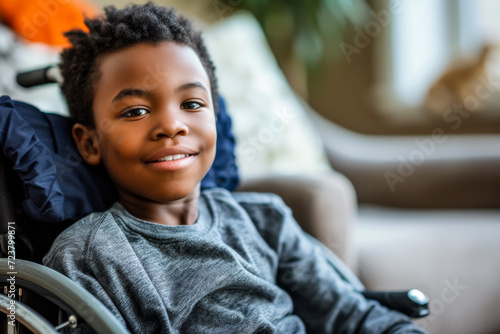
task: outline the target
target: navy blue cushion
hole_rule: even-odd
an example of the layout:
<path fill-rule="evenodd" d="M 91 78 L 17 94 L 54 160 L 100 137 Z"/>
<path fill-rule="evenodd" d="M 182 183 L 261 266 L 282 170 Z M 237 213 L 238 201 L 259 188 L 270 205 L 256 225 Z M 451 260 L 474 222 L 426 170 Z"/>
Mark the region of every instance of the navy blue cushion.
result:
<path fill-rule="evenodd" d="M 12 161 L 13 167 L 25 186 L 25 198 L 22 204 L 25 212 L 34 219 L 45 222 L 59 222 L 78 219 L 92 212 L 106 210 L 118 197 L 111 180 L 102 166 L 88 166 L 79 155 L 71 134 L 73 122 L 70 118 L 54 114 L 44 113 L 30 104 L 12 100 L 7 96 L 1 96 L 0 101 L 0 142 L 5 156 Z M 217 152 L 213 166 L 202 181 L 201 188 L 223 187 L 232 191 L 238 186 L 239 180 L 234 154 L 235 140 L 231 130 L 231 121 L 225 110 L 224 100 L 219 99 L 220 111 L 217 118 Z"/>
<path fill-rule="evenodd" d="M 232 191 L 238 187 L 239 183 L 239 176 L 234 153 L 235 147 L 235 138 L 232 132 L 232 123 L 230 118 L 226 111 L 226 106 L 224 100 L 219 96 L 219 112 L 217 116 L 216 127 L 217 131 L 216 154 L 212 167 L 202 181 L 201 186 L 202 189 L 207 188 L 222 187 Z"/>

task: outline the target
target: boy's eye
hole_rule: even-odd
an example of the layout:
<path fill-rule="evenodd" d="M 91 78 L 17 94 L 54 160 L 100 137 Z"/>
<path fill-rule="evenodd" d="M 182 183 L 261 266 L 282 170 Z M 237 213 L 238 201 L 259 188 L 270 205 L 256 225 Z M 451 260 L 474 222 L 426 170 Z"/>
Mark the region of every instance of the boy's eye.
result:
<path fill-rule="evenodd" d="M 129 110 L 121 115 L 123 116 L 121 117 L 135 117 L 142 116 L 150 112 L 148 110 L 144 108 L 136 108 L 134 109 Z"/>
<path fill-rule="evenodd" d="M 192 101 L 188 101 L 190 102 L 185 102 L 182 104 L 182 108 L 185 109 L 197 109 L 202 107 L 202 105 L 200 103 Z"/>

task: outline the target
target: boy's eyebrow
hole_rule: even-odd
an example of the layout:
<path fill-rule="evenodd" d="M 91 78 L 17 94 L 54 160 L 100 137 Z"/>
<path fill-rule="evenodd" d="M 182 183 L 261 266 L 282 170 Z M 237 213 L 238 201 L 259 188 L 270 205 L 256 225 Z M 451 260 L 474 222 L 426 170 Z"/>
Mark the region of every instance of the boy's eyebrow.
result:
<path fill-rule="evenodd" d="M 143 97 L 151 95 L 151 92 L 140 89 L 123 89 L 114 97 L 112 101 L 113 103 L 117 102 L 122 99 L 129 96 L 138 96 Z"/>
<path fill-rule="evenodd" d="M 151 92 L 145 90 L 132 88 L 133 89 L 124 89 L 119 92 L 113 99 L 112 101 L 113 103 L 117 102 L 125 97 L 132 96 L 138 96 L 143 97 L 151 95 Z M 201 82 L 197 81 L 193 82 L 192 82 L 184 84 L 177 88 L 176 91 L 181 91 L 193 88 L 200 88 L 204 90 L 204 91 L 208 93 L 208 89 Z"/>
<path fill-rule="evenodd" d="M 207 92 L 208 94 L 208 89 L 200 82 L 198 81 L 194 81 L 196 82 L 192 82 L 184 84 L 177 88 L 176 91 L 180 91 L 189 89 L 194 88 L 201 88 Z"/>

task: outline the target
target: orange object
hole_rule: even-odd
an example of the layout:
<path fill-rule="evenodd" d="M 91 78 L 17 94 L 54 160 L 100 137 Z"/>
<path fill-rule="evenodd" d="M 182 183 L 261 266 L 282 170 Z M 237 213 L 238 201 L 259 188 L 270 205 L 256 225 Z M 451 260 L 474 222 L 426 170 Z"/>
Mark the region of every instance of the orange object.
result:
<path fill-rule="evenodd" d="M 7 25 L 20 36 L 30 41 L 37 42 L 41 42 L 56 46 L 69 46 L 68 40 L 63 36 L 63 32 L 76 28 L 80 28 L 87 30 L 84 24 L 84 15 L 91 17 L 95 16 L 99 12 L 96 5 L 86 0 L 0 0 L 0 18 L 3 23 Z"/>

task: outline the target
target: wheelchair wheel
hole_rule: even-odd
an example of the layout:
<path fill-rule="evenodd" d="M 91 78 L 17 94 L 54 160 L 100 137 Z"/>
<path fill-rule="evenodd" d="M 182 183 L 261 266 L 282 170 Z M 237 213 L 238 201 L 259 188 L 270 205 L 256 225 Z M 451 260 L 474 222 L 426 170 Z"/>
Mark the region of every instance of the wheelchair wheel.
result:
<path fill-rule="evenodd" d="M 9 285 L 8 278 L 13 275 L 10 272 L 15 271 L 15 287 L 24 289 L 37 294 L 55 304 L 68 315 L 68 325 L 75 327 L 82 325 L 85 327 L 90 327 L 95 333 L 102 334 L 116 334 L 129 333 L 125 327 L 118 320 L 102 303 L 82 287 L 65 276 L 45 266 L 32 262 L 21 260 L 15 260 L 15 270 L 8 270 L 8 260 L 4 258 L 0 258 L 0 282 L 4 285 Z M 56 329 L 44 319 L 45 323 L 36 312 L 27 308 L 23 308 L 24 313 L 27 325 L 35 326 L 30 323 L 32 323 L 38 326 L 49 325 L 52 331 L 41 331 L 41 333 L 57 333 Z M 18 316 L 19 309 L 17 309 L 18 303 L 16 300 L 16 320 L 21 321 L 22 316 Z M 10 298 L 3 296 L 3 303 L 10 303 Z M 29 327 L 23 323 L 24 327 Z"/>
<path fill-rule="evenodd" d="M 6 315 L 7 319 L 7 326 L 17 326 L 17 323 L 21 324 L 33 333 L 38 334 L 56 334 L 57 332 L 53 326 L 43 317 L 34 310 L 18 301 L 15 302 L 15 313 L 11 312 L 12 308 L 11 299 L 4 295 L 0 293 L 0 311 Z M 9 319 L 9 315 L 16 317 Z M 10 320 L 15 318 L 15 321 Z"/>

